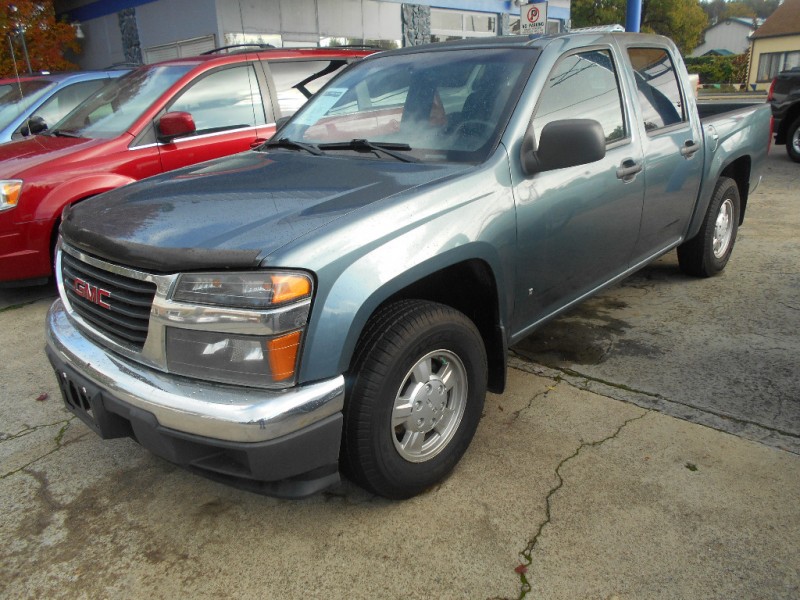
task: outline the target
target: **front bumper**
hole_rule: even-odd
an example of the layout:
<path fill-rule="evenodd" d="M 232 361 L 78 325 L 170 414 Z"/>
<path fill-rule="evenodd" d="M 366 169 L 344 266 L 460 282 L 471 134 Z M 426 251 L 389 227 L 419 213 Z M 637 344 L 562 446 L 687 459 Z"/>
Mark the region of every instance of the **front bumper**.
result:
<path fill-rule="evenodd" d="M 338 482 L 338 455 L 341 437 L 344 396 L 343 376 L 278 392 L 204 382 L 158 372 L 107 352 L 73 326 L 61 301 L 56 299 L 49 312 L 47 320 L 47 354 L 55 370 L 67 407 L 104 438 L 131 437 L 155 454 L 207 476 L 266 494 L 289 497 L 306 496 Z"/>

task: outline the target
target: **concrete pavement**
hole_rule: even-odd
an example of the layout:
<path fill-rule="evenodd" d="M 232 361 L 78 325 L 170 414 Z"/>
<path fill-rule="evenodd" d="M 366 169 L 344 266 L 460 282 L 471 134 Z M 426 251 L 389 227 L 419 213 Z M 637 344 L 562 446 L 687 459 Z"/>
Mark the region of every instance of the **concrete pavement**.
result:
<path fill-rule="evenodd" d="M 462 463 L 443 484 L 407 502 L 390 502 L 372 496 L 350 484 L 303 501 L 284 501 L 254 495 L 199 478 L 158 459 L 129 440 L 102 441 L 63 409 L 44 353 L 42 323 L 49 301 L 31 292 L 32 303 L 0 312 L 0 596 L 4 598 L 478 598 L 795 598 L 800 597 L 800 456 L 583 390 L 556 372 L 515 361 L 507 393 L 489 397 L 476 438 Z"/>

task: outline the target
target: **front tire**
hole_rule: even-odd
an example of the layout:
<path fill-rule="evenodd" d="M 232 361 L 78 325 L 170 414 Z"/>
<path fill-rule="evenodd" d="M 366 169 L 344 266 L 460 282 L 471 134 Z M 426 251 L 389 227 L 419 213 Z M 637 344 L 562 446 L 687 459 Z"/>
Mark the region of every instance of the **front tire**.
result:
<path fill-rule="evenodd" d="M 786 144 L 786 150 L 789 157 L 796 162 L 800 162 L 800 117 L 799 117 L 792 122 L 787 131 Z"/>
<path fill-rule="evenodd" d="M 416 495 L 443 479 L 455 466 L 469 446 L 481 416 L 486 391 L 487 363 L 483 341 L 475 325 L 463 314 L 447 306 L 425 301 L 407 300 L 389 304 L 381 309 L 370 319 L 358 344 L 348 385 L 343 441 L 342 468 L 353 480 L 374 493 L 393 499 L 402 499 Z"/>
<path fill-rule="evenodd" d="M 740 199 L 738 187 L 735 180 L 722 176 L 717 183 L 699 232 L 695 237 L 679 246 L 677 250 L 679 266 L 684 273 L 699 277 L 709 277 L 715 275 L 724 269 L 731 255 L 737 235 L 740 211 Z"/>

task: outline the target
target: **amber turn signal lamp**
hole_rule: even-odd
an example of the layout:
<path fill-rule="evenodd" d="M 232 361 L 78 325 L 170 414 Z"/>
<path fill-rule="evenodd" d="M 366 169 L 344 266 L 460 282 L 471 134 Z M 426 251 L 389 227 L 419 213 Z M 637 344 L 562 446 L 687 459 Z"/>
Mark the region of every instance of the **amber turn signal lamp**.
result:
<path fill-rule="evenodd" d="M 279 304 L 309 296 L 311 292 L 311 285 L 310 280 L 305 277 L 294 275 L 281 275 L 277 274 L 271 276 L 271 280 L 273 288 L 272 304 Z"/>
<path fill-rule="evenodd" d="M 292 333 L 267 341 L 268 355 L 273 381 L 284 381 L 293 377 L 295 369 L 301 334 L 300 330 Z"/>

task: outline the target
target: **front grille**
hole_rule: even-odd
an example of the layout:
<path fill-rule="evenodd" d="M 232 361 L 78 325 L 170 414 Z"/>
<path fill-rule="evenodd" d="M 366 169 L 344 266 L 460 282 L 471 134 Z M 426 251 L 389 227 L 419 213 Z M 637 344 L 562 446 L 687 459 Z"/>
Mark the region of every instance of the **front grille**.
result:
<path fill-rule="evenodd" d="M 73 310 L 95 328 L 116 341 L 140 351 L 143 346 L 147 336 L 150 311 L 156 291 L 156 284 L 138 280 L 90 265 L 62 251 L 61 256 L 62 279 L 66 295 Z"/>

